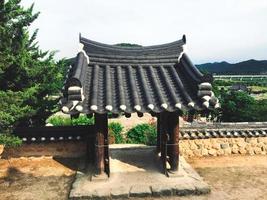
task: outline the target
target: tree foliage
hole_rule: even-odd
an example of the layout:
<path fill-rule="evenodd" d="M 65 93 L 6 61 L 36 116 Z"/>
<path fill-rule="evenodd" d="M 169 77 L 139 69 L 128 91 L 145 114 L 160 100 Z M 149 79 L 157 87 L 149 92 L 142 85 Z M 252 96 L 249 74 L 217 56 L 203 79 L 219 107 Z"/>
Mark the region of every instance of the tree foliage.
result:
<path fill-rule="evenodd" d="M 122 132 L 124 128 L 120 123 L 116 122 L 112 122 L 108 124 L 108 128 L 109 134 L 111 137 L 114 137 L 115 143 L 118 144 L 123 143 L 125 142 L 123 136 L 122 137 Z"/>
<path fill-rule="evenodd" d="M 29 8 L 25 8 L 20 5 L 20 0 L 8 0 L 6 1 L 0 1 L 0 132 L 5 132 L 18 125 L 23 124 L 25 125 L 38 124 L 42 123 L 47 116 L 56 108 L 57 99 L 51 98 L 48 96 L 59 91 L 62 86 L 65 62 L 64 60 L 57 62 L 54 59 L 54 52 L 44 51 L 40 50 L 36 38 L 38 30 L 34 31 L 31 35 L 28 29 L 32 22 L 38 17 L 39 13 L 33 13 L 33 5 Z"/>
<path fill-rule="evenodd" d="M 22 144 L 22 140 L 18 137 L 13 135 L 7 134 L 0 134 L 0 145 L 4 145 L 6 147 L 17 147 L 21 145 Z"/>
<path fill-rule="evenodd" d="M 156 143 L 157 132 L 156 127 L 149 124 L 139 124 L 129 130 L 126 134 L 127 136 L 127 142 L 129 143 L 142 144 L 151 145 L 155 145 Z"/>
<path fill-rule="evenodd" d="M 238 122 L 239 121 L 255 121 L 257 117 L 253 113 L 256 102 L 256 100 L 255 99 L 244 92 L 232 92 L 228 93 L 222 93 L 221 104 L 222 109 L 222 113 L 221 120 L 224 121 Z"/>
<path fill-rule="evenodd" d="M 216 82 L 213 86 L 213 89 L 215 94 L 219 99 L 221 105 L 221 109 L 216 110 L 211 113 L 213 118 L 217 118 L 217 120 L 225 122 L 248 122 L 263 121 L 267 121 L 267 99 L 259 100 L 255 99 L 246 92 L 234 91 L 228 91 L 224 89 L 219 90 L 217 85 Z"/>

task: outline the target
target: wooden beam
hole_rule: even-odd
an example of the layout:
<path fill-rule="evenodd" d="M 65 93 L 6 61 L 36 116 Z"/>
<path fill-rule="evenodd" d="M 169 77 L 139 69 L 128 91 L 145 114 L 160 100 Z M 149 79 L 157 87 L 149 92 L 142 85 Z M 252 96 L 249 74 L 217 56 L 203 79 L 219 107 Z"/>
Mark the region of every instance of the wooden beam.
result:
<path fill-rule="evenodd" d="M 98 175 L 102 174 L 108 169 L 105 169 L 106 164 L 104 163 L 106 162 L 105 159 L 107 157 L 107 153 L 105 149 L 105 146 L 108 145 L 108 139 L 107 141 L 108 131 L 108 121 L 107 114 L 97 114 L 96 112 L 95 117 L 95 132 L 96 136 L 95 143 L 95 156 L 96 174 Z M 105 141 L 106 139 L 106 143 Z"/>
<path fill-rule="evenodd" d="M 168 152 L 170 167 L 172 168 L 169 170 L 174 171 L 178 171 L 179 161 L 179 115 L 180 114 L 172 112 L 174 113 L 168 113 L 167 122 L 168 126 L 168 130 L 169 138 L 167 152 Z"/>

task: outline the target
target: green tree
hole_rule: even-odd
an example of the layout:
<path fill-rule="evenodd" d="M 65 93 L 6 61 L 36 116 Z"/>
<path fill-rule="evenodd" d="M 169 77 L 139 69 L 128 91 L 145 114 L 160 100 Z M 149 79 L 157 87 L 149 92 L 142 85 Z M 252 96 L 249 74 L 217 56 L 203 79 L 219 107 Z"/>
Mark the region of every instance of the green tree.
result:
<path fill-rule="evenodd" d="M 139 124 L 129 130 L 126 134 L 127 136 L 127 142 L 129 143 L 142 144 L 151 145 L 155 145 L 156 143 L 157 131 L 155 126 L 148 124 Z"/>
<path fill-rule="evenodd" d="M 54 52 L 41 51 L 36 40 L 37 30 L 31 35 L 28 29 L 32 22 L 38 17 L 39 13 L 33 13 L 33 5 L 29 8 L 25 8 L 20 5 L 20 0 L 8 0 L 6 1 L 0 1 L 0 133 L 8 132 L 14 127 L 22 124 L 26 125 L 41 124 L 56 108 L 57 99 L 51 97 L 51 95 L 57 93 L 62 86 L 63 79 L 63 75 L 65 71 L 64 67 L 66 63 L 63 59 L 57 63 L 54 59 Z"/>
<path fill-rule="evenodd" d="M 258 115 L 258 110 L 259 112 L 261 108 L 257 105 L 257 101 L 255 99 L 245 92 L 225 92 L 225 91 L 220 94 L 221 110 L 221 121 L 230 122 L 234 122 L 255 121 L 260 121 L 260 119 Z"/>

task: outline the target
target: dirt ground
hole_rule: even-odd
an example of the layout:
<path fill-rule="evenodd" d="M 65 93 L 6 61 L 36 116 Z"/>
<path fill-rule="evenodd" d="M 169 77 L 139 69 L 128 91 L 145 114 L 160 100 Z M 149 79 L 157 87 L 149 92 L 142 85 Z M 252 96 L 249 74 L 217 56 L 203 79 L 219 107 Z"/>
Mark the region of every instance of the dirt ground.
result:
<path fill-rule="evenodd" d="M 74 177 L 75 170 L 77 170 L 78 160 L 70 159 L 55 159 L 45 157 L 47 158 L 29 158 L 11 159 L 10 164 L 5 160 L 0 160 L 0 199 L 3 200 L 47 200 L 63 200 L 67 199 L 69 190 Z M 207 200 L 216 199 L 220 200 L 224 199 L 239 200 L 250 200 L 255 199 L 262 200 L 267 199 L 267 155 L 263 156 L 244 156 L 216 157 L 191 159 L 187 160 L 212 187 L 212 191 L 210 195 L 202 196 L 176 197 L 167 197 L 161 199 L 182 200 L 187 200 L 191 199 L 196 200 Z M 154 198 L 145 198 L 149 200 Z"/>
<path fill-rule="evenodd" d="M 212 189 L 211 194 L 207 195 L 199 196 L 177 197 L 170 198 L 170 197 L 163 198 L 161 199 L 176 200 L 267 200 L 267 155 L 261 156 L 242 156 L 220 157 L 196 158 L 187 160 L 191 165 L 204 179 L 207 183 L 211 185 Z M 152 198 L 146 198 L 146 200 L 154 199 Z"/>
<path fill-rule="evenodd" d="M 10 159 L 10 164 L 5 160 L 0 160 L 0 200 L 60 200 L 67 199 L 71 184 L 74 179 L 75 172 L 77 168 L 78 161 L 74 159 L 54 159 L 50 157 L 42 157 L 38 158 L 30 158 Z"/>

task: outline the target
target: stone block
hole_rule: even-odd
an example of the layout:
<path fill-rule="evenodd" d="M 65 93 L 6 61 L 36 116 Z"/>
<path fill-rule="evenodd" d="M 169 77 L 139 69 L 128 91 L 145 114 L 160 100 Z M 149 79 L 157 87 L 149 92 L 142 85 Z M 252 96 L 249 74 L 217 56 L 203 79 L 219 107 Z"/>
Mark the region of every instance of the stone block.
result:
<path fill-rule="evenodd" d="M 228 142 L 228 138 L 218 138 L 215 140 L 219 143 L 224 143 L 228 144 L 229 140 Z"/>
<path fill-rule="evenodd" d="M 249 155 L 254 155 L 255 153 L 254 154 L 254 149 L 253 148 L 249 148 L 247 151 Z"/>
<path fill-rule="evenodd" d="M 266 144 L 267 144 L 267 137 L 259 137 L 258 140 L 258 142 L 262 142 Z"/>
<path fill-rule="evenodd" d="M 152 195 L 157 197 L 164 196 L 171 196 L 172 194 L 172 192 L 173 188 L 169 186 L 163 185 L 153 185 L 152 187 L 151 185 Z"/>
<path fill-rule="evenodd" d="M 217 149 L 217 155 L 224 155 L 224 150 L 223 149 L 219 149 L 218 151 Z"/>
<path fill-rule="evenodd" d="M 198 147 L 195 143 L 191 143 L 193 144 L 190 144 L 190 149 L 193 150 L 199 149 L 198 148 Z"/>
<path fill-rule="evenodd" d="M 212 148 L 212 144 L 211 144 L 210 140 L 206 140 L 206 138 L 203 142 L 204 148 L 211 149 Z"/>
<path fill-rule="evenodd" d="M 188 141 L 187 144 L 192 145 L 196 145 L 195 141 L 197 140 L 186 140 Z"/>
<path fill-rule="evenodd" d="M 100 190 L 94 190 L 92 194 L 92 199 L 103 200 L 110 199 L 110 189 L 106 188 L 104 188 Z"/>
<path fill-rule="evenodd" d="M 243 147 L 247 146 L 247 143 L 245 141 L 241 141 L 237 143 L 238 148 L 239 147 Z"/>
<path fill-rule="evenodd" d="M 236 145 L 232 147 L 232 153 L 234 154 L 238 154 L 239 152 L 239 150 L 237 146 Z"/>
<path fill-rule="evenodd" d="M 250 145 L 255 146 L 257 144 L 258 140 L 258 138 L 246 138 L 246 142 L 252 144 Z"/>
<path fill-rule="evenodd" d="M 224 150 L 224 154 L 226 155 L 230 155 L 232 152 L 231 148 L 227 148 L 225 149 Z"/>
<path fill-rule="evenodd" d="M 260 148 L 265 146 L 264 142 L 258 142 L 257 145 L 257 147 L 261 147 Z"/>
<path fill-rule="evenodd" d="M 175 186 L 173 193 L 175 195 L 180 196 L 184 196 L 194 194 L 196 190 L 195 186 L 191 183 L 180 183 L 176 185 Z"/>
<path fill-rule="evenodd" d="M 262 146 L 261 149 L 262 151 L 267 153 L 267 146 Z"/>
<path fill-rule="evenodd" d="M 112 199 L 124 199 L 129 197 L 129 188 L 124 187 L 122 186 L 123 187 L 113 188 L 111 190 L 111 195 Z"/>
<path fill-rule="evenodd" d="M 213 148 L 217 150 L 221 148 L 220 144 L 218 143 L 213 143 L 212 145 L 212 149 Z"/>
<path fill-rule="evenodd" d="M 201 151 L 200 149 L 197 149 L 193 151 L 195 156 L 200 157 L 202 156 Z"/>
<path fill-rule="evenodd" d="M 254 150 L 255 154 L 258 154 L 256 155 L 261 154 L 262 150 L 260 147 L 254 147 Z"/>
<path fill-rule="evenodd" d="M 108 177 L 106 173 L 101 173 L 103 174 L 96 174 L 91 177 L 91 181 L 96 182 L 103 182 L 108 181 Z"/>
<path fill-rule="evenodd" d="M 229 144 L 227 143 L 223 143 L 220 145 L 222 149 L 226 149 L 229 148 Z"/>
<path fill-rule="evenodd" d="M 186 154 L 189 158 L 190 157 L 194 156 L 194 154 L 192 150 L 187 149 L 186 151 L 185 149 L 185 156 Z"/>
<path fill-rule="evenodd" d="M 244 155 L 248 152 L 244 149 L 246 148 L 241 148 L 240 147 L 239 152 L 241 155 Z"/>
<path fill-rule="evenodd" d="M 144 185 L 135 185 L 131 187 L 130 192 L 130 197 L 144 197 L 151 196 L 152 192 L 151 191 L 150 186 Z"/>
<path fill-rule="evenodd" d="M 199 139 L 193 140 L 196 142 L 194 143 L 198 145 L 203 144 L 203 140 Z"/>
<path fill-rule="evenodd" d="M 204 194 L 208 194 L 212 191 L 211 190 L 210 186 L 206 183 L 202 181 L 196 181 L 193 183 L 196 189 L 195 194 L 200 195 Z"/>
<path fill-rule="evenodd" d="M 209 151 L 208 149 L 208 154 L 214 156 L 218 155 L 217 154 L 217 151 L 214 149 L 210 149 Z"/>
<path fill-rule="evenodd" d="M 201 153 L 203 156 L 207 156 L 208 154 L 208 150 L 207 149 L 203 149 L 202 148 Z"/>

